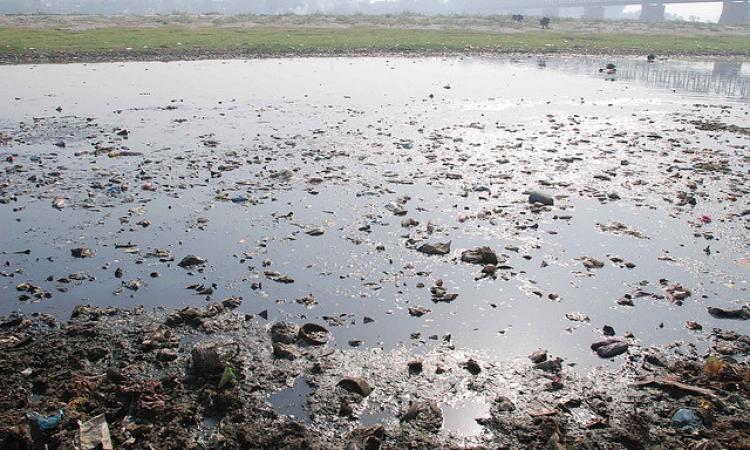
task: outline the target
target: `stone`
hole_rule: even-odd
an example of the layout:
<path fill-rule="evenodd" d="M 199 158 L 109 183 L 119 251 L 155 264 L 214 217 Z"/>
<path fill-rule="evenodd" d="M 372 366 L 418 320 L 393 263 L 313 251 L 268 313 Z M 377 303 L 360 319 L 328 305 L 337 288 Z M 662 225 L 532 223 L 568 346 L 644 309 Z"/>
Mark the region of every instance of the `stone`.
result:
<path fill-rule="evenodd" d="M 85 258 L 94 257 L 96 253 L 93 249 L 86 247 L 78 247 L 80 248 L 75 248 L 71 250 L 71 254 L 73 257 L 80 258 Z"/>
<path fill-rule="evenodd" d="M 336 385 L 349 392 L 357 393 L 363 397 L 367 397 L 371 393 L 373 389 L 367 382 L 367 381 L 360 377 L 351 376 L 347 376 L 342 378 Z"/>
<path fill-rule="evenodd" d="M 487 265 L 490 264 L 494 265 L 498 264 L 498 259 L 496 254 L 493 250 L 486 246 L 480 247 L 473 250 L 467 250 L 461 253 L 461 261 L 473 264 Z"/>
<path fill-rule="evenodd" d="M 187 268 L 205 264 L 206 260 L 198 256 L 194 255 L 186 255 L 178 264 L 179 267 Z"/>
<path fill-rule="evenodd" d="M 450 251 L 451 241 L 444 243 L 426 243 L 417 248 L 418 251 L 429 255 L 445 255 L 451 252 Z"/>
<path fill-rule="evenodd" d="M 554 199 L 550 196 L 546 194 L 539 192 L 535 191 L 530 194 L 528 198 L 528 202 L 532 204 L 538 203 L 546 206 L 550 206 L 554 205 Z"/>
<path fill-rule="evenodd" d="M 530 355 L 529 356 L 530 361 L 535 364 L 543 362 L 547 360 L 547 351 L 542 349 L 538 349 L 540 350 L 535 351 Z"/>

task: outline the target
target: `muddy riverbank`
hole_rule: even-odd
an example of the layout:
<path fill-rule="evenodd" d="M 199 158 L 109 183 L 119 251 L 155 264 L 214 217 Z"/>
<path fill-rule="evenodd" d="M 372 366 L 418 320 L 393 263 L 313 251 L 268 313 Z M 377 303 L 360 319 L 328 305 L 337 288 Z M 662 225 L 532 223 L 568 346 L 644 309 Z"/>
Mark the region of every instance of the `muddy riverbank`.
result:
<path fill-rule="evenodd" d="M 585 378 L 570 370 L 565 361 L 534 355 L 536 361 L 492 362 L 479 353 L 456 349 L 449 339 L 427 354 L 416 357 L 407 351 L 339 350 L 329 347 L 324 330 L 313 337 L 296 326 L 234 312 L 239 299 L 231 298 L 205 307 L 154 313 L 143 309 L 127 310 L 78 306 L 69 321 L 61 322 L 50 316 L 6 316 L 0 322 L 0 443 L 4 449 L 30 449 L 45 443 L 52 449 L 71 449 L 82 422 L 104 413 L 113 448 L 206 449 L 276 448 L 309 449 L 447 448 L 624 449 L 746 449 L 750 443 L 750 374 L 747 364 L 715 359 L 714 364 L 685 347 L 677 357 L 671 348 L 631 349 L 619 371 L 599 371 Z M 40 420 L 29 413 L 53 416 L 62 409 L 61 420 L 45 430 L 34 430 Z M 290 405 L 272 398 L 301 386 L 305 387 Z M 298 417 L 286 415 L 290 407 L 298 411 Z"/>
<path fill-rule="evenodd" d="M 522 52 L 515 46 L 487 49 L 424 49 L 400 50 L 396 48 L 384 49 L 334 49 L 316 48 L 289 50 L 283 49 L 269 51 L 252 48 L 244 49 L 188 49 L 170 48 L 162 49 L 78 50 L 28 51 L 0 53 L 0 65 L 35 64 L 97 63 L 114 62 L 168 62 L 210 60 L 293 58 L 380 57 L 406 58 L 411 57 L 442 57 L 446 58 L 469 57 L 496 57 L 511 58 L 596 56 L 603 57 L 623 57 L 632 56 L 645 58 L 647 54 L 636 48 L 594 48 L 588 47 L 579 49 L 561 48 L 540 48 Z M 743 50 L 697 49 L 669 51 L 660 54 L 662 58 L 695 59 L 709 58 L 720 61 L 743 61 L 750 56 L 750 52 Z"/>

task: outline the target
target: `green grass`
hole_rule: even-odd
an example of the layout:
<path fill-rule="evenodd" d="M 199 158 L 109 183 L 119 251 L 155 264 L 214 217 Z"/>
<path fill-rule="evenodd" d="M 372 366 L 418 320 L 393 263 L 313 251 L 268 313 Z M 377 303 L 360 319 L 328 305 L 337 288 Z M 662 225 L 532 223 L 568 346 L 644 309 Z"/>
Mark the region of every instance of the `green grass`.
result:
<path fill-rule="evenodd" d="M 269 54 L 300 53 L 319 51 L 420 51 L 463 50 L 470 47 L 475 50 L 532 51 L 566 50 L 583 52 L 588 51 L 685 53 L 750 54 L 750 37 L 739 35 L 704 35 L 695 38 L 678 35 L 653 35 L 629 33 L 585 33 L 537 30 L 506 33 L 471 31 L 360 27 L 342 28 L 272 27 L 266 26 L 237 28 L 163 26 L 147 28 L 129 28 L 113 27 L 76 31 L 46 28 L 39 29 L 18 27 L 0 29 L 0 54 L 45 54 L 63 51 L 67 52 L 94 53 L 104 51 L 122 51 L 128 47 L 137 52 L 146 49 L 169 49 L 175 52 L 197 50 L 213 52 L 239 50 Z"/>

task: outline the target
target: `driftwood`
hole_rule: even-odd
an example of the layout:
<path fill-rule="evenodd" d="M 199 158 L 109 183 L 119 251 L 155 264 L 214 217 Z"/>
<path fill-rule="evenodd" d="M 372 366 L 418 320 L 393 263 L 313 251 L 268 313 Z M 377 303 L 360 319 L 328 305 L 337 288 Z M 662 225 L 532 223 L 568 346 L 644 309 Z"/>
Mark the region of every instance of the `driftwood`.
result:
<path fill-rule="evenodd" d="M 711 390 L 690 385 L 677 381 L 662 377 L 654 377 L 635 383 L 634 387 L 639 388 L 653 386 L 664 388 L 670 388 L 685 392 L 689 394 L 705 396 L 713 398 L 717 398 L 717 395 Z"/>

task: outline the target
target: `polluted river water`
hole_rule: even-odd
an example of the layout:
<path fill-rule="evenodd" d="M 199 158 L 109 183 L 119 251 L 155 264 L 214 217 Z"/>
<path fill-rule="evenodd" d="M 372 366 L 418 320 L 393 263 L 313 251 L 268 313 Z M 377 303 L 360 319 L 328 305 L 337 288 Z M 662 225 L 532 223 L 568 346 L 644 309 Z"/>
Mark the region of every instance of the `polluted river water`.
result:
<path fill-rule="evenodd" d="M 750 167 L 750 74 L 742 63 L 586 58 L 388 58 L 377 57 L 1 66 L 0 115 L 0 251 L 0 315 L 16 311 L 67 317 L 77 304 L 173 309 L 241 296 L 240 312 L 266 322 L 320 323 L 329 329 L 335 348 L 401 349 L 417 356 L 447 342 L 495 361 L 521 359 L 541 348 L 580 371 L 603 366 L 617 368 L 621 358 L 600 358 L 589 346 L 607 335 L 624 336 L 633 346 L 674 345 L 676 352 L 708 351 L 713 327 L 748 334 L 750 322 L 710 315 L 708 307 L 744 311 L 750 270 L 748 179 Z M 469 411 L 488 407 L 465 398 L 444 409 L 445 424 L 472 435 L 477 425 L 464 423 Z M 310 388 L 299 378 L 290 392 L 270 399 L 291 415 L 306 416 L 300 407 Z M 496 258 L 493 267 L 462 261 L 462 252 L 487 246 Z M 532 190 L 551 196 L 553 205 L 530 204 Z M 422 245 L 449 244 L 446 253 L 425 254 Z M 197 255 L 199 264 L 179 266 L 188 255 Z"/>

